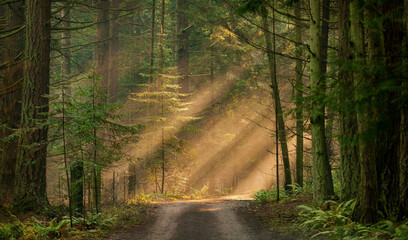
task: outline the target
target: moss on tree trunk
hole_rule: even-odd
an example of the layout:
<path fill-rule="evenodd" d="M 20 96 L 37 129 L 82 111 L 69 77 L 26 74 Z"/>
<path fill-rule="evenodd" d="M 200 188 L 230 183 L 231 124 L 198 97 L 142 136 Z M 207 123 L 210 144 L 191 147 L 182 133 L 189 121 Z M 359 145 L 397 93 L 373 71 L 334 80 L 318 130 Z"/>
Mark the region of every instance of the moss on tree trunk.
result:
<path fill-rule="evenodd" d="M 43 95 L 49 94 L 50 36 L 51 0 L 26 0 L 26 38 L 25 55 L 26 57 L 23 87 L 22 110 L 21 127 L 23 132 L 19 142 L 19 148 L 16 167 L 16 173 L 14 195 L 14 208 L 20 211 L 41 211 L 48 203 L 46 192 L 46 169 L 47 139 L 48 127 L 45 123 L 49 109 L 48 104 L 48 98 Z"/>

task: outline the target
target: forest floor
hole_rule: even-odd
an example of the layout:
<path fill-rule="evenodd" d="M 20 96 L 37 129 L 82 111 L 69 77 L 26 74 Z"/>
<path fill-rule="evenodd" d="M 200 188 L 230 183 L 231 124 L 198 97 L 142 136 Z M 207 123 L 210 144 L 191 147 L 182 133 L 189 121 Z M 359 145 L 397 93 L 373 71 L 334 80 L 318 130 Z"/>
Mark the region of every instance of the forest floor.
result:
<path fill-rule="evenodd" d="M 297 217 L 295 206 L 302 203 L 298 201 L 287 202 L 283 204 L 276 205 L 272 204 L 263 205 L 254 203 L 248 196 L 231 196 L 222 198 L 201 200 L 182 201 L 159 203 L 155 216 L 146 225 L 129 226 L 125 226 L 111 235 L 108 239 L 113 240 L 128 240 L 132 239 L 159 240 L 186 240 L 190 239 L 199 240 L 228 240 L 242 240 L 273 239 L 282 240 L 307 239 L 306 235 L 296 227 Z"/>

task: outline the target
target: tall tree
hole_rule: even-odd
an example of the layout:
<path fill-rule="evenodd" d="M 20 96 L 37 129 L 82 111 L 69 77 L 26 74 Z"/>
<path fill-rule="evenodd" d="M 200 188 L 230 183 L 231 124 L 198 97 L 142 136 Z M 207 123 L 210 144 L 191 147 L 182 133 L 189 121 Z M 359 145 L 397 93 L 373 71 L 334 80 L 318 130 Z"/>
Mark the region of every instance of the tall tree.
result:
<path fill-rule="evenodd" d="M 107 100 L 111 103 L 115 103 L 117 98 L 118 84 L 119 50 L 119 18 L 120 12 L 119 10 L 120 0 L 111 0 L 111 15 L 110 28 L 111 34 L 109 64 L 109 76 L 108 87 L 109 97 L 111 97 Z"/>
<path fill-rule="evenodd" d="M 297 1 L 294 7 L 295 21 L 295 43 L 296 51 L 295 49 L 296 64 L 295 68 L 296 94 L 296 183 L 303 188 L 303 134 L 304 130 L 303 109 L 303 71 L 302 67 L 303 65 L 301 60 L 303 53 L 302 45 L 303 41 L 302 36 L 302 24 L 300 20 L 301 18 L 301 1 Z"/>
<path fill-rule="evenodd" d="M 19 142 L 19 146 L 16 167 L 16 173 L 14 195 L 14 208 L 23 211 L 40 211 L 49 204 L 48 203 L 46 192 L 46 167 L 47 139 L 48 127 L 45 123 L 49 109 L 47 95 L 49 91 L 50 49 L 50 34 L 51 4 L 51 0 L 26 0 L 26 36 L 24 74 L 21 123 L 22 133 Z"/>
<path fill-rule="evenodd" d="M 0 205 L 8 205 L 12 203 L 13 194 L 14 188 L 15 170 L 17 158 L 18 144 L 18 137 L 13 135 L 20 126 L 21 114 L 22 82 L 23 75 L 24 43 L 24 3 L 21 1 L 8 4 L 6 12 L 7 24 L 10 29 L 20 29 L 15 33 L 3 40 L 5 47 L 3 56 L 7 66 L 4 72 L 1 84 L 0 97 L 0 108 L 2 113 L 0 117 L 0 144 Z"/>
<path fill-rule="evenodd" d="M 310 71 L 312 103 L 310 118 L 312 134 L 313 169 L 312 173 L 313 177 L 313 196 L 315 201 L 322 202 L 330 198 L 334 193 L 332 181 L 329 181 L 328 170 L 330 168 L 326 152 L 325 123 L 325 107 L 324 103 L 325 91 L 325 85 L 324 78 L 322 78 L 322 70 L 321 65 L 322 61 L 321 28 L 321 5 L 320 0 L 310 0 L 310 8 L 311 12 L 310 17 L 310 35 L 311 33 L 310 48 L 311 52 L 310 57 Z"/>
<path fill-rule="evenodd" d="M 179 83 L 181 87 L 181 92 L 186 94 L 189 90 L 189 31 L 189 20 L 188 16 L 189 4 L 188 0 L 176 0 L 177 16 L 177 54 L 176 59 L 177 57 L 177 68 L 179 76 Z"/>
<path fill-rule="evenodd" d="M 100 84 L 102 93 L 108 94 L 109 70 L 109 49 L 110 25 L 109 16 L 110 0 L 94 0 L 94 4 L 97 11 L 97 25 L 96 42 L 97 40 L 94 56 L 95 63 L 96 73 L 101 79 Z"/>
<path fill-rule="evenodd" d="M 328 50 L 329 31 L 331 29 L 329 28 L 330 12 L 330 0 L 322 0 L 322 9 L 321 40 L 321 74 L 322 90 L 325 90 L 321 93 L 326 96 L 326 92 L 327 78 L 326 76 L 327 72 Z M 325 176 L 329 186 L 333 186 L 332 174 L 331 170 L 330 159 L 331 153 L 333 121 L 333 115 L 330 109 L 328 109 L 328 114 L 325 115 L 325 118 L 327 118 L 327 124 L 323 123 L 325 127 L 325 133 L 324 133 L 326 144 L 325 150 L 327 155 L 324 160 L 328 162 L 324 164 L 326 172 Z M 334 195 L 334 187 L 329 187 L 329 195 Z"/>
<path fill-rule="evenodd" d="M 160 31 L 159 46 L 160 50 L 159 69 L 159 74 L 163 74 L 164 62 L 165 61 L 164 56 L 164 37 L 165 33 L 164 29 L 165 25 L 166 1 L 164 0 L 163 0 L 162 0 L 161 9 Z M 164 116 L 164 97 L 162 92 L 159 102 L 160 100 L 160 117 L 162 118 L 161 135 L 161 162 L 162 172 L 161 193 L 164 193 L 165 173 L 165 149 L 164 128 L 163 124 Z M 160 91 L 163 92 L 164 90 L 164 83 L 163 76 L 159 76 Z"/>
<path fill-rule="evenodd" d="M 372 127 L 378 120 L 378 113 L 374 106 L 378 104 L 376 97 L 366 90 L 372 90 L 376 88 L 378 82 L 376 78 L 382 75 L 377 76 L 378 72 L 373 74 L 373 72 L 366 77 L 360 74 L 354 79 L 355 85 L 357 86 L 355 96 L 359 101 L 357 107 L 357 113 L 359 140 L 359 145 L 361 172 L 361 180 L 359 192 L 357 199 L 357 204 L 354 213 L 354 217 L 358 220 L 364 223 L 372 223 L 377 221 L 378 203 L 378 194 L 380 193 L 378 177 L 377 156 L 378 141 L 376 129 Z M 362 11 L 366 10 L 367 22 L 374 24 L 367 29 L 368 51 L 368 55 L 367 64 L 373 69 L 380 66 L 384 66 L 385 61 L 384 56 L 384 44 L 382 30 L 379 22 L 377 21 L 380 13 L 372 10 L 379 8 L 379 4 L 369 0 L 364 3 L 372 11 L 365 9 L 362 1 L 358 1 L 350 5 L 351 19 L 354 17 L 353 13 L 363 14 Z M 354 37 L 352 34 L 352 41 L 364 43 L 364 39 L 360 39 L 361 35 Z M 352 21 L 352 32 L 354 24 Z M 356 32 L 358 35 L 360 32 Z"/>
<path fill-rule="evenodd" d="M 283 112 L 280 97 L 277 79 L 276 68 L 276 61 L 275 52 L 274 48 L 276 43 L 274 34 L 276 33 L 274 31 L 272 37 L 269 30 L 268 15 L 268 11 L 265 7 L 261 7 L 261 11 L 263 26 L 265 36 L 267 53 L 270 72 L 271 86 L 273 93 L 274 102 L 276 105 L 277 112 L 274 114 L 278 114 L 277 121 L 278 119 L 277 127 L 278 125 L 277 134 L 279 134 L 279 141 L 281 146 L 283 162 L 284 166 L 285 186 L 286 191 L 291 189 L 290 185 L 292 184 L 290 166 L 288 149 L 283 116 Z"/>
<path fill-rule="evenodd" d="M 380 19 L 384 19 L 382 26 L 384 38 L 385 68 L 385 77 L 376 89 L 385 88 L 378 97 L 379 116 L 380 116 L 378 127 L 379 131 L 379 140 L 378 157 L 377 161 L 379 169 L 381 170 L 382 184 L 381 198 L 380 198 L 385 216 L 392 221 L 398 221 L 401 209 L 399 196 L 400 192 L 399 186 L 400 176 L 399 154 L 400 146 L 400 140 L 401 108 L 400 103 L 401 91 L 396 89 L 401 88 L 402 80 L 404 77 L 400 70 L 402 65 L 401 50 L 403 48 L 404 26 L 403 22 L 404 6 L 404 0 L 395 0 L 391 1 L 384 1 L 382 8 L 382 15 Z M 382 73 L 382 66 L 379 66 L 379 73 Z M 389 85 L 384 87 L 383 83 Z M 380 80 L 377 77 L 376 81 Z"/>
<path fill-rule="evenodd" d="M 408 216 L 408 106 L 408 97 L 407 99 L 408 91 L 406 90 L 403 92 L 403 96 L 405 96 L 405 100 L 401 103 L 402 107 L 401 115 L 401 147 L 399 155 L 401 171 L 400 174 L 400 192 L 401 192 L 400 196 L 402 208 L 403 208 L 402 215 L 406 217 Z M 405 23 L 405 55 L 408 56 L 408 0 L 404 0 L 404 5 L 405 13 L 404 11 Z M 404 77 L 403 87 L 407 90 L 408 84 L 408 79 Z M 405 66 L 408 64 L 406 61 Z"/>
<path fill-rule="evenodd" d="M 340 107 L 340 133 L 341 137 L 340 142 L 340 162 L 341 184 L 340 197 L 343 202 L 354 198 L 357 196 L 358 188 L 360 181 L 360 167 L 359 162 L 358 147 L 354 140 L 358 130 L 357 125 L 357 118 L 354 106 L 354 90 L 353 76 L 349 70 L 350 60 L 354 58 L 349 45 L 350 17 L 350 0 L 341 0 L 338 2 L 339 6 L 339 58 L 340 65 L 338 78 L 340 87 L 339 102 L 343 103 Z"/>
<path fill-rule="evenodd" d="M 97 12 L 96 47 L 94 54 L 94 57 L 96 73 L 101 79 L 98 83 L 100 87 L 102 95 L 108 95 L 109 78 L 109 54 L 110 46 L 109 48 L 110 29 L 109 12 L 110 4 L 110 0 L 94 0 L 94 5 L 97 10 Z M 102 185 L 101 174 L 100 169 L 94 169 L 94 195 L 95 205 L 97 212 L 100 210 L 101 192 Z M 96 104 L 102 104 L 106 103 L 107 98 L 106 100 L 105 96 L 96 96 Z M 94 138 L 96 138 L 97 133 L 95 131 Z"/>

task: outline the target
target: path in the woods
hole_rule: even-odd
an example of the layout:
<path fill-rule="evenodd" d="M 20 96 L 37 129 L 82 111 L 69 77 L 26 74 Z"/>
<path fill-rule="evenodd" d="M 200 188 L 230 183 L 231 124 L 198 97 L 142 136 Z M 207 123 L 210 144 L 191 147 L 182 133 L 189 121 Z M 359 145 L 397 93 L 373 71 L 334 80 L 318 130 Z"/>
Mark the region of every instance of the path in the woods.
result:
<path fill-rule="evenodd" d="M 224 198 L 225 199 L 217 199 L 197 201 L 186 201 L 166 203 L 159 206 L 155 220 L 151 225 L 143 228 L 136 228 L 116 233 L 108 239 L 115 240 L 129 240 L 133 239 L 152 240 L 255 240 L 277 239 L 281 240 L 304 239 L 295 236 L 291 236 L 280 232 L 273 232 L 269 230 L 257 219 L 244 211 L 249 200 L 240 200 Z"/>

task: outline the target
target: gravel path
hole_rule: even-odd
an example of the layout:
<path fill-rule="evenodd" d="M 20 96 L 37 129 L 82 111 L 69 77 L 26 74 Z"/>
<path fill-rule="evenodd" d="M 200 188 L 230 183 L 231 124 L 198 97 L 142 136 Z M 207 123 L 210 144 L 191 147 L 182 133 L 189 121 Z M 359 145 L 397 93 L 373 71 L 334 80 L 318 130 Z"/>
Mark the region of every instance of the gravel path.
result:
<path fill-rule="evenodd" d="M 283 233 L 270 231 L 256 218 L 242 211 L 248 203 L 248 200 L 240 200 L 219 199 L 215 200 L 189 201 L 167 203 L 159 206 L 155 222 L 150 226 L 143 228 L 126 230 L 115 234 L 108 239 L 115 240 L 131 240 L 135 239 L 148 240 L 187 240 L 191 239 L 196 240 L 263 240 L 270 239 L 289 240 L 302 239 L 295 236 L 287 236 Z"/>

